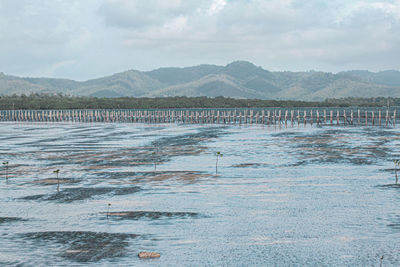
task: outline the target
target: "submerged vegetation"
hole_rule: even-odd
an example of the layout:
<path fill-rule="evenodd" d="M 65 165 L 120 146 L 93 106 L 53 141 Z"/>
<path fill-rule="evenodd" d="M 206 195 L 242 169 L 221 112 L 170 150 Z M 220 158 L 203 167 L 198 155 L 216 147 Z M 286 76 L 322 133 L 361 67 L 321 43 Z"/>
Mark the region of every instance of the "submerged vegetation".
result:
<path fill-rule="evenodd" d="M 345 107 L 356 106 L 383 107 L 388 105 L 393 106 L 400 106 L 400 98 L 386 98 L 382 97 L 370 98 L 358 98 L 352 97 L 336 99 L 327 99 L 323 101 L 310 101 L 278 100 L 242 99 L 219 97 L 168 97 L 146 98 L 123 97 L 117 98 L 107 98 L 68 96 L 60 94 L 55 95 L 41 94 L 33 94 L 28 96 L 24 95 L 0 96 L 0 110 L 25 109 L 32 109 L 36 110 L 45 109 L 152 109 L 175 108 L 226 108 L 289 107 Z"/>

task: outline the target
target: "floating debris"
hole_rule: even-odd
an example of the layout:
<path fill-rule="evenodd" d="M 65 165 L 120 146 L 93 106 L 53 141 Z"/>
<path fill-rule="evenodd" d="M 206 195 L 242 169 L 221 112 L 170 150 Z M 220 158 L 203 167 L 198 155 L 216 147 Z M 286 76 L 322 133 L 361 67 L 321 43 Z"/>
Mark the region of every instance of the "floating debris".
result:
<path fill-rule="evenodd" d="M 161 254 L 160 256 L 160 253 L 154 252 L 139 252 L 138 257 L 143 259 L 146 258 L 160 258 Z"/>

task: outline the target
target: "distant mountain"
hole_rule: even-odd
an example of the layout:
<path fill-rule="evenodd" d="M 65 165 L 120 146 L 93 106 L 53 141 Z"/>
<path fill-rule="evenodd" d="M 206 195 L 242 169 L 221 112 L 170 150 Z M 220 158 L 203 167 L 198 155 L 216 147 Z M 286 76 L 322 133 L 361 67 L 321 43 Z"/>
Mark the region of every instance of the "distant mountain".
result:
<path fill-rule="evenodd" d="M 345 74 L 360 78 L 361 80 L 372 83 L 390 86 L 400 86 L 400 72 L 395 70 L 388 70 L 377 72 L 378 73 L 371 72 L 364 70 L 365 71 L 359 70 L 355 70 L 351 71 L 341 72 L 341 74 Z"/>
<path fill-rule="evenodd" d="M 225 66 L 203 65 L 181 68 L 162 68 L 145 72 L 131 70 L 100 78 L 81 82 L 65 79 L 37 78 L 23 78 L 0 73 L 0 95 L 42 93 L 59 93 L 83 96 L 108 97 L 121 97 L 125 96 L 134 97 L 187 96 L 221 96 L 237 98 L 312 100 L 321 100 L 326 98 L 355 97 L 400 97 L 400 72 L 394 70 L 382 71 L 377 73 L 357 70 L 340 72 L 336 74 L 316 71 L 300 72 L 271 72 L 246 61 L 235 61 Z"/>

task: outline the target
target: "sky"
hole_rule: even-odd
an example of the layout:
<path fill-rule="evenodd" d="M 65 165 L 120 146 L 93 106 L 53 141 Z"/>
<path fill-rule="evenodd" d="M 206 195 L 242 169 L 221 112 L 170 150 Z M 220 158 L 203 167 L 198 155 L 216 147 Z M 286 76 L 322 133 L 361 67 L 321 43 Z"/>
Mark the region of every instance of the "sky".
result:
<path fill-rule="evenodd" d="M 11 75 L 35 77 L 53 77 L 85 80 L 113 74 L 130 69 L 145 71 L 163 67 L 180 67 L 207 64 L 225 65 L 235 60 L 247 60 L 270 71 L 300 71 L 315 70 L 333 72 L 355 69 L 375 71 L 400 68 L 400 0 L 377 1 L 373 0 L 202 0 L 0 0 L 0 72 Z"/>

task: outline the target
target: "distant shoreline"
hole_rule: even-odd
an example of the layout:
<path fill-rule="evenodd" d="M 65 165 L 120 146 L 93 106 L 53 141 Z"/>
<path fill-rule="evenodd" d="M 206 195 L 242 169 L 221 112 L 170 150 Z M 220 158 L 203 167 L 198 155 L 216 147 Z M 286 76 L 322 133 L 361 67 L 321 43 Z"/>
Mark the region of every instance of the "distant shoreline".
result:
<path fill-rule="evenodd" d="M 0 110 L 14 110 L 12 109 L 33 110 L 64 109 L 149 109 L 210 108 L 275 108 L 282 108 L 341 107 L 387 107 L 400 106 L 400 98 L 387 98 L 383 97 L 365 98 L 360 98 L 352 97 L 333 99 L 327 99 L 320 101 L 273 100 L 251 99 L 240 99 L 220 97 L 168 97 L 146 98 L 123 97 L 115 98 L 106 98 L 88 97 L 57 95 L 37 94 L 33 94 L 28 96 L 24 95 L 0 96 Z"/>

